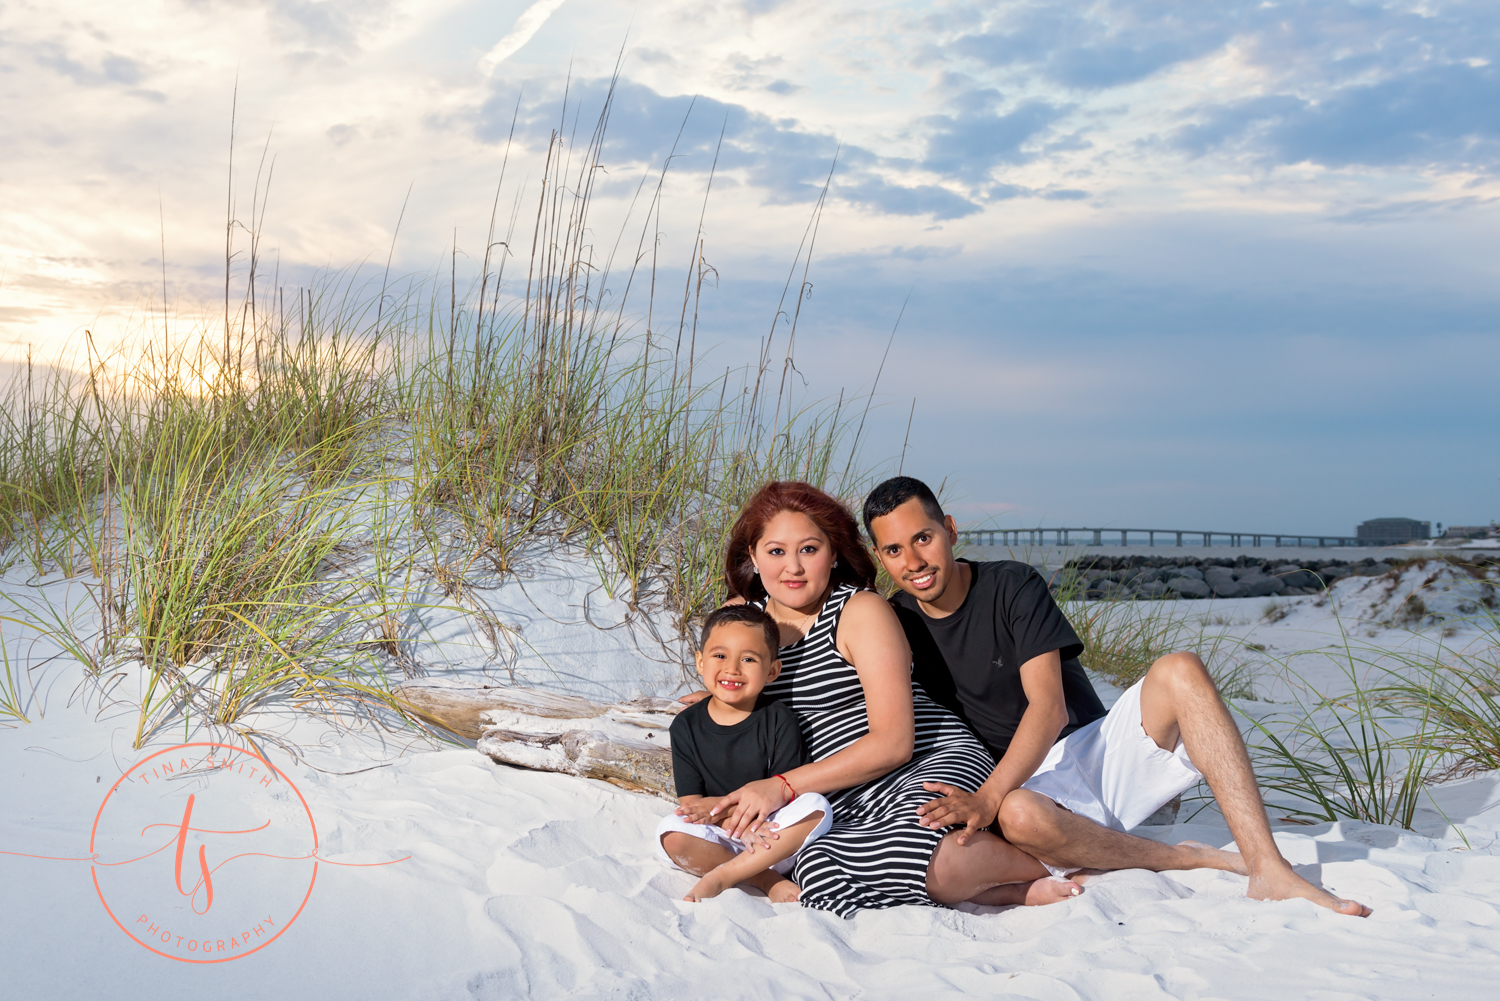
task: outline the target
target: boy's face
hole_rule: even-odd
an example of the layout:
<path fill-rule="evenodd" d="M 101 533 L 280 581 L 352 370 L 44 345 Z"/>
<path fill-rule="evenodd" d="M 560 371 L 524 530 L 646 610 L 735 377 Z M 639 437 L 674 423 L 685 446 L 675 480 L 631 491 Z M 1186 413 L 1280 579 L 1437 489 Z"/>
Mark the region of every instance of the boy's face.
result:
<path fill-rule="evenodd" d="M 728 707 L 747 712 L 753 709 L 759 695 L 765 686 L 779 675 L 781 664 L 767 648 L 764 630 L 754 625 L 730 622 L 719 625 L 706 638 L 702 648 L 697 655 L 697 670 L 711 696 Z"/>
<path fill-rule="evenodd" d="M 923 602 L 937 601 L 957 575 L 957 566 L 952 549 L 957 537 L 953 519 L 947 515 L 939 521 L 928 514 L 919 499 L 911 498 L 884 516 L 872 519 L 870 527 L 877 555 L 892 580 L 903 590 Z"/>

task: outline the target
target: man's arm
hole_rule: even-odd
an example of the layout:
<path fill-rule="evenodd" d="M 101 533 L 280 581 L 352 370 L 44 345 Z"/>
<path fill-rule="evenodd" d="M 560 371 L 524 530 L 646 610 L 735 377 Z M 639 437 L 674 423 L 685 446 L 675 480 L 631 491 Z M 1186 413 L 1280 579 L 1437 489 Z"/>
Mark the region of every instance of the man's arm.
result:
<path fill-rule="evenodd" d="M 1054 650 L 1033 658 L 1020 667 L 1020 676 L 1028 704 L 1004 755 L 982 787 L 973 793 L 942 783 L 924 783 L 925 790 L 942 794 L 941 798 L 929 802 L 918 809 L 921 825 L 935 829 L 961 824 L 967 828 L 959 837 L 959 844 L 967 844 L 968 836 L 993 824 L 1004 797 L 1028 780 L 1043 761 L 1069 719 L 1063 688 L 1060 651 Z"/>

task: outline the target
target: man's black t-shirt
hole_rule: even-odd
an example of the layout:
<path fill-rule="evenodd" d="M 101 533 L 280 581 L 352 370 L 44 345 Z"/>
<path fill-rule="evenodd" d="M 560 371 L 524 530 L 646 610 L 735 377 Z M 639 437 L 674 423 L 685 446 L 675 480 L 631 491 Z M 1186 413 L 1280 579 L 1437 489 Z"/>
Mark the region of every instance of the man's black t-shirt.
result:
<path fill-rule="evenodd" d="M 758 706 L 744 721 L 727 726 L 716 723 L 708 713 L 709 699 L 701 700 L 680 712 L 669 727 L 675 788 L 679 797 L 691 795 L 724 796 L 750 782 L 765 779 L 807 763 L 807 756 L 795 714 L 781 701 Z"/>
<path fill-rule="evenodd" d="M 972 570 L 971 588 L 960 607 L 946 618 L 931 618 L 921 611 L 917 599 L 902 590 L 891 599 L 913 651 L 913 677 L 933 699 L 958 713 L 998 759 L 1004 754 L 1028 705 L 1018 669 L 1030 659 L 1053 650 L 1061 651 L 1063 690 L 1070 719 L 1060 738 L 1107 714 L 1077 658 L 1084 647 L 1050 593 L 1043 578 L 1031 565 L 1015 561 L 977 563 L 962 559 Z"/>

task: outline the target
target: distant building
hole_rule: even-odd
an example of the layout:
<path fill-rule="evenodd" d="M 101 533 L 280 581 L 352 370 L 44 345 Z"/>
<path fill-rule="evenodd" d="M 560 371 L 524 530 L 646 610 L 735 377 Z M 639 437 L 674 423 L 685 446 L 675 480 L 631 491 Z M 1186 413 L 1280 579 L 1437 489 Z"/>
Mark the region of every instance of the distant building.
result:
<path fill-rule="evenodd" d="M 1451 539 L 1480 539 L 1489 537 L 1495 530 L 1495 524 L 1480 526 L 1449 526 L 1441 537 Z"/>
<path fill-rule="evenodd" d="M 1357 538 L 1362 541 L 1385 543 L 1399 543 L 1429 539 L 1431 535 L 1431 523 L 1405 518 L 1379 518 L 1366 521 L 1357 527 Z"/>

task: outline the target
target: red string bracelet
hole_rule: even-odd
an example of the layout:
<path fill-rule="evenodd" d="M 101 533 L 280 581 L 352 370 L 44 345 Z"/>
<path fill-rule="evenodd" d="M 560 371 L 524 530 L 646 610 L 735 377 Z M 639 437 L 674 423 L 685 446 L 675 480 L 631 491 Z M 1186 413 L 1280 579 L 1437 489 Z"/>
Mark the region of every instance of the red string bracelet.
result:
<path fill-rule="evenodd" d="M 772 776 L 781 781 L 788 793 L 787 803 L 792 802 L 797 797 L 794 789 L 784 775 L 780 774 Z"/>

